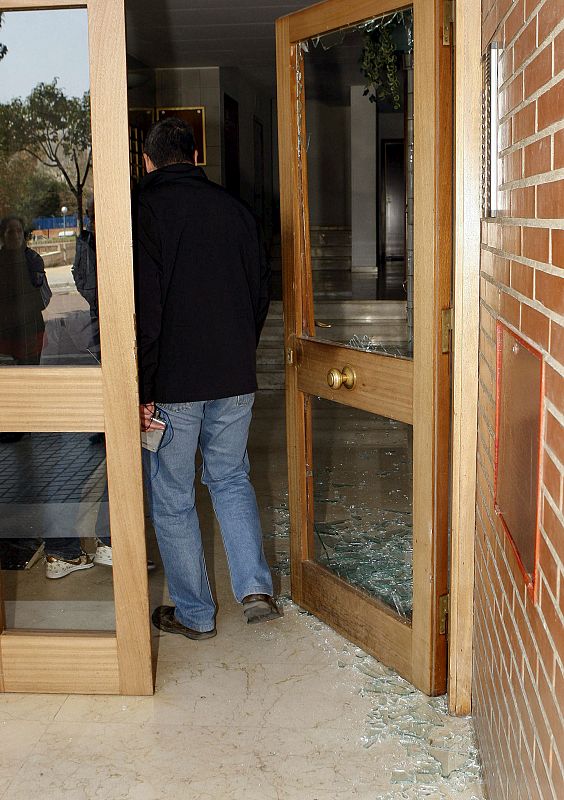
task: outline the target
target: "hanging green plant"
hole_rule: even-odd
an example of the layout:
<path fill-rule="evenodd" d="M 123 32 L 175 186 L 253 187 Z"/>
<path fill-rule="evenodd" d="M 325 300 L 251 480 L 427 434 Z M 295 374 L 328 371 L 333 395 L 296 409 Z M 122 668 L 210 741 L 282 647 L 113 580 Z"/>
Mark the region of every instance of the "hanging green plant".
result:
<path fill-rule="evenodd" d="M 388 26 L 381 26 L 374 30 L 365 34 L 363 48 L 360 61 L 363 74 L 367 82 L 363 96 L 368 96 L 370 102 L 389 101 L 394 109 L 399 110 L 401 105 L 398 72 L 398 54 Z"/>

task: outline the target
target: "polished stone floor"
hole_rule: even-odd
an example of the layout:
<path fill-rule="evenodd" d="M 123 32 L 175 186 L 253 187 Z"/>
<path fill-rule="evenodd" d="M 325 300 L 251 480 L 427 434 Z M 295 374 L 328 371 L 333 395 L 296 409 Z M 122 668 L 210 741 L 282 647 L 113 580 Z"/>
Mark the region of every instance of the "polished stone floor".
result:
<path fill-rule="evenodd" d="M 0 695 L 0 799 L 5 800 L 285 800 L 336 800 L 341 797 L 371 800 L 483 800 L 471 720 L 448 717 L 444 698 L 428 699 L 408 683 L 292 603 L 289 599 L 286 472 L 282 393 L 275 392 L 259 395 L 250 445 L 251 464 L 265 532 L 265 548 L 285 610 L 283 620 L 248 627 L 231 594 L 226 562 L 207 495 L 199 491 L 200 514 L 211 578 L 219 604 L 217 638 L 197 643 L 153 630 L 157 669 L 155 696 L 150 698 Z M 20 613 L 49 626 L 58 620 L 60 627 L 112 627 L 113 617 L 111 570 L 100 566 L 47 583 L 39 561 L 31 570 L 4 573 L 9 623 L 16 625 Z M 149 578 L 152 606 L 167 600 L 165 577 L 159 564 Z M 154 538 L 149 534 L 148 552 L 159 561 Z"/>

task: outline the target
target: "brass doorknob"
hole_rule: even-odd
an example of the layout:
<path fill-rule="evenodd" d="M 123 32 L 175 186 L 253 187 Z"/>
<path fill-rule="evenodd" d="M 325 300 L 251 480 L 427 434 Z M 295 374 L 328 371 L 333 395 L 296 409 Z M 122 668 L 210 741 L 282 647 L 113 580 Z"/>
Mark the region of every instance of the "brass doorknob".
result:
<path fill-rule="evenodd" d="M 327 375 L 327 382 L 330 388 L 337 390 L 343 385 L 348 389 L 353 389 L 356 383 L 356 374 L 353 368 L 349 366 L 345 366 L 342 371 L 336 368 L 332 368 Z"/>

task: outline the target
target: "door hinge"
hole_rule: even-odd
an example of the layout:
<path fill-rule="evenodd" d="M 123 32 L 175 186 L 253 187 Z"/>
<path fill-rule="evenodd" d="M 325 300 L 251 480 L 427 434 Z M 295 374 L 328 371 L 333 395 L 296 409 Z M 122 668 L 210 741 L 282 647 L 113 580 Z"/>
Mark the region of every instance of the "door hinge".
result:
<path fill-rule="evenodd" d="M 286 361 L 288 365 L 292 366 L 294 363 L 294 350 L 291 348 L 287 348 L 286 353 Z"/>
<path fill-rule="evenodd" d="M 441 353 L 446 354 L 451 352 L 451 333 L 453 329 L 453 308 L 449 307 L 441 311 Z"/>
<path fill-rule="evenodd" d="M 455 20 L 455 0 L 443 0 L 443 45 L 450 46 L 452 42 Z"/>
<path fill-rule="evenodd" d="M 439 634 L 444 635 L 447 633 L 447 619 L 449 611 L 449 599 L 450 595 L 448 593 L 439 597 Z"/>

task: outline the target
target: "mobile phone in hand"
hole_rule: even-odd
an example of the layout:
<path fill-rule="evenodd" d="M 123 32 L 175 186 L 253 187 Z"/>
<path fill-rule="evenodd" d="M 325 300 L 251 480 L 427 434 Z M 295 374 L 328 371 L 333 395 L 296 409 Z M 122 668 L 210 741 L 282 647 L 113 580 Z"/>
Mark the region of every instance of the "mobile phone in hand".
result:
<path fill-rule="evenodd" d="M 141 432 L 141 439 L 142 447 L 152 452 L 157 452 L 161 444 L 166 428 L 166 422 L 160 416 L 157 409 L 152 419 L 160 424 L 158 428 Z"/>

